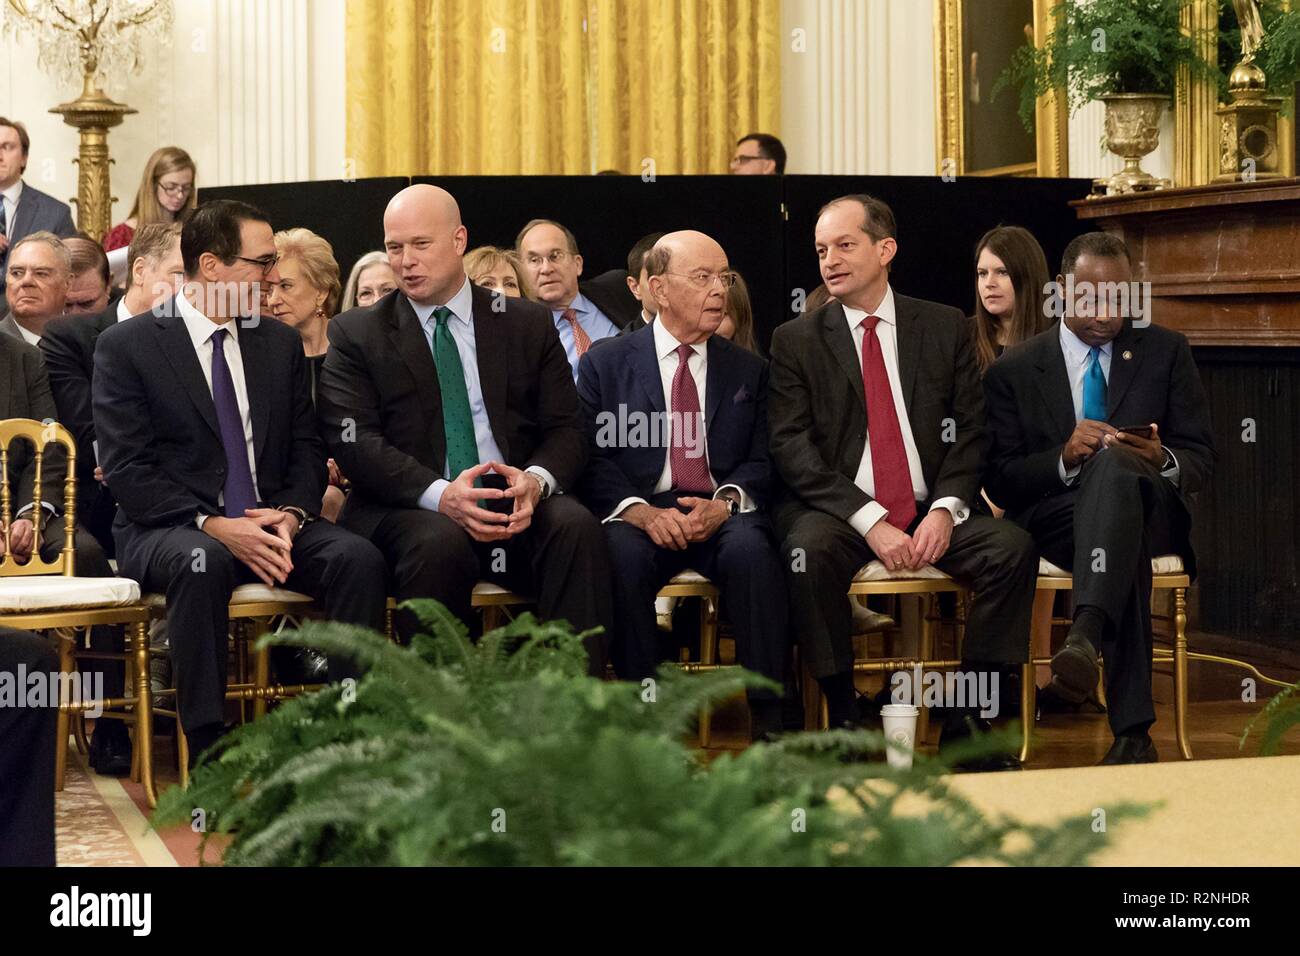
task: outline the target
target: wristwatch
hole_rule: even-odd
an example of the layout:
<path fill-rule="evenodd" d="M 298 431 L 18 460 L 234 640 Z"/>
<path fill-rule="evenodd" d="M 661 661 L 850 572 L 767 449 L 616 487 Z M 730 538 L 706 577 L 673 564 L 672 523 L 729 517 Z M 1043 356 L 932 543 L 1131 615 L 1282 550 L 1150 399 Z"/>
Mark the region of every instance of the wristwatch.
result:
<path fill-rule="evenodd" d="M 729 515 L 734 517 L 740 513 L 741 507 L 739 500 L 730 495 L 725 494 L 720 496 L 720 499 L 728 503 Z"/>
<path fill-rule="evenodd" d="M 310 515 L 303 509 L 296 506 L 287 505 L 278 506 L 276 510 L 291 514 L 297 518 L 299 522 L 298 531 L 300 532 L 305 525 L 314 519 L 314 516 Z"/>

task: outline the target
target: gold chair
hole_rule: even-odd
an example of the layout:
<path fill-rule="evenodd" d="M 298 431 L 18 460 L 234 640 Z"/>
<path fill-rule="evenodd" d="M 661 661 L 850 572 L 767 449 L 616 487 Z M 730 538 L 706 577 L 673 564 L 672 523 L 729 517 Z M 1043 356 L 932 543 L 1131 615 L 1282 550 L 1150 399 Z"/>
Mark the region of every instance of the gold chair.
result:
<path fill-rule="evenodd" d="M 687 569 L 672 578 L 656 595 L 660 598 L 700 598 L 700 658 L 699 662 L 681 661 L 680 666 L 689 673 L 718 669 L 719 589 L 710 580 L 693 570 Z M 711 740 L 711 709 L 706 707 L 701 712 L 698 728 L 698 741 L 701 748 L 709 748 Z"/>
<path fill-rule="evenodd" d="M 471 607 L 482 612 L 484 631 L 489 631 L 501 626 L 502 617 L 508 614 L 508 608 L 523 606 L 532 603 L 530 599 L 516 594 L 501 586 L 488 581 L 480 581 L 474 587 L 471 598 Z M 391 596 L 387 600 L 385 619 L 385 634 L 391 640 L 395 639 L 393 615 L 400 602 Z"/>
<path fill-rule="evenodd" d="M 131 678 L 131 694 L 104 700 L 70 700 L 67 678 L 60 678 L 60 700 L 57 721 L 56 790 L 63 790 L 71 716 L 103 708 L 99 719 L 120 719 L 135 726 L 132 779 L 142 780 L 147 798 L 153 806 L 151 706 L 148 659 L 149 608 L 140 601 L 139 584 L 128 579 L 76 577 L 74 567 L 76 520 L 76 445 L 69 432 L 59 423 L 46 424 L 25 418 L 0 421 L 0 520 L 5 528 L 4 555 L 0 557 L 0 623 L 32 631 L 55 631 L 59 641 L 60 674 L 75 675 L 79 661 L 89 659 L 123 661 Z M 8 556 L 13 515 L 9 470 L 12 442 L 25 441 L 33 446 L 34 489 L 34 516 L 42 512 L 41 486 L 46 444 L 56 444 L 66 455 L 63 526 L 64 545 L 56 559 L 46 562 L 39 554 L 44 534 L 38 526 L 31 556 L 27 564 L 18 564 Z M 90 651 L 77 647 L 76 631 L 99 626 L 125 626 L 128 646 L 123 653 Z M 84 735 L 79 726 L 78 741 L 84 747 Z"/>

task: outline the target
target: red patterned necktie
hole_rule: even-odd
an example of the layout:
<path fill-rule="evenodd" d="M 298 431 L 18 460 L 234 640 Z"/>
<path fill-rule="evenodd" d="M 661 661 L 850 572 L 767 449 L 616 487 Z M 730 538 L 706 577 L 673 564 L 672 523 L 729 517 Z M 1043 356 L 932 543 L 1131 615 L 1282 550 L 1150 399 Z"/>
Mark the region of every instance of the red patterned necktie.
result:
<path fill-rule="evenodd" d="M 693 353 L 691 346 L 682 344 L 676 349 L 679 361 L 672 383 L 671 392 L 672 431 L 670 453 L 670 464 L 674 490 L 681 492 L 703 494 L 711 493 L 712 485 L 705 446 L 704 424 L 700 409 L 698 392 L 689 368 L 689 360 Z M 692 442 L 686 442 L 687 432 L 692 437 Z"/>
<path fill-rule="evenodd" d="M 887 521 L 901 530 L 906 530 L 916 514 L 916 504 L 906 452 L 896 408 L 880 344 L 875 329 L 880 320 L 879 316 L 868 316 L 861 323 L 864 333 L 862 345 L 862 368 L 868 423 L 868 432 L 876 501 L 888 510 Z"/>
<path fill-rule="evenodd" d="M 591 340 L 589 336 L 579 323 L 576 311 L 570 307 L 562 312 L 561 319 L 571 322 L 577 355 L 580 359 L 591 346 Z"/>

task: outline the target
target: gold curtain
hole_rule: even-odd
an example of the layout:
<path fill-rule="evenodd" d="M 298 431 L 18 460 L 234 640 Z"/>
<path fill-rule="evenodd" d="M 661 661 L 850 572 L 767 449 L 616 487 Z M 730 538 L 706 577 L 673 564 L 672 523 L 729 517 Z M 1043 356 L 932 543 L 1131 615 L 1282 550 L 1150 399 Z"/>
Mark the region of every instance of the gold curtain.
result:
<path fill-rule="evenodd" d="M 736 136 L 755 130 L 779 133 L 780 0 L 347 0 L 347 150 L 357 177 L 418 174 L 584 174 L 607 168 L 640 175 L 653 159 L 655 174 L 725 172 Z"/>

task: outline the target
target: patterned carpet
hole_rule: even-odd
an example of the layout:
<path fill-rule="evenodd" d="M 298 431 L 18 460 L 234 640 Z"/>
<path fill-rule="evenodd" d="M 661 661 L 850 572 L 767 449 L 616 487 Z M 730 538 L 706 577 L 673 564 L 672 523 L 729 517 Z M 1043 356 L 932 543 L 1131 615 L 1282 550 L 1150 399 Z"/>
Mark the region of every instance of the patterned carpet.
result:
<path fill-rule="evenodd" d="M 178 866 L 178 861 L 157 834 L 148 829 L 147 819 L 117 779 L 92 774 L 85 763 L 85 757 L 70 747 L 64 790 L 56 796 L 56 825 L 57 861 L 59 866 Z"/>

